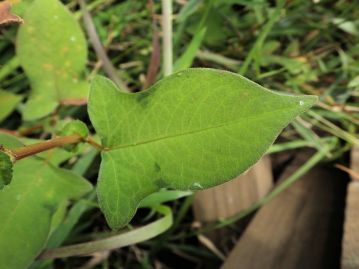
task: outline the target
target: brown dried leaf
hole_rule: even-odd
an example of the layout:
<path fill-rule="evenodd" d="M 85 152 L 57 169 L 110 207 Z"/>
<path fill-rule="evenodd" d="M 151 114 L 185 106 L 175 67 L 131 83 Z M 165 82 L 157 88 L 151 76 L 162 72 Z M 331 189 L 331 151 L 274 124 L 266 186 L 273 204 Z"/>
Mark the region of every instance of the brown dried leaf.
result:
<path fill-rule="evenodd" d="M 8 0 L 0 2 L 0 25 L 6 24 L 17 23 L 21 23 L 24 21 L 20 17 L 11 13 L 11 4 Z"/>

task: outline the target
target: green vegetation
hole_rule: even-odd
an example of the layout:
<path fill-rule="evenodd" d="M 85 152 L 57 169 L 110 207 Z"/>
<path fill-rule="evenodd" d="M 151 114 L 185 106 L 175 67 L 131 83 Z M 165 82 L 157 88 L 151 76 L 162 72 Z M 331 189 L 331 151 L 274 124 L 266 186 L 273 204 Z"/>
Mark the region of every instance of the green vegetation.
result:
<path fill-rule="evenodd" d="M 79 256 L 96 252 L 102 255 L 95 268 L 155 268 L 155 263 L 167 264 L 171 268 L 176 268 L 176 262 L 172 263 L 160 254 L 169 254 L 176 261 L 187 260 L 186 266 L 196 260 L 220 261 L 212 252 L 196 243 L 195 236 L 209 230 L 230 226 L 273 198 L 319 162 L 340 163 L 348 167 L 346 155 L 353 145 L 359 145 L 358 131 L 359 115 L 359 9 L 355 1 L 279 1 L 215 0 L 162 1 L 48 0 L 11 1 L 12 11 L 24 19 L 23 25 L 0 25 L 0 220 L 0 268 L 73 268 L 85 264 Z M 193 220 L 189 213 L 194 191 L 221 184 L 246 170 L 265 153 L 281 152 L 311 146 L 317 153 L 271 193 L 248 209 L 228 219 L 200 229 L 190 227 Z M 118 253 L 112 250 L 135 244 L 142 243 Z M 59 257 L 77 257 L 55 261 Z M 116 231 L 106 232 L 108 225 Z M 174 13 L 172 30 L 170 15 Z"/>

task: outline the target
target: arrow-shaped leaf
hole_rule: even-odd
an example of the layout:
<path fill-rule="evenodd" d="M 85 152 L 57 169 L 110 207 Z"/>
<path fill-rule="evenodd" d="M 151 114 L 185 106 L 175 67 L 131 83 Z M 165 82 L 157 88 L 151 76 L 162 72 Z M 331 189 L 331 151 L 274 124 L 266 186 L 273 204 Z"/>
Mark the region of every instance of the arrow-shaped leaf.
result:
<path fill-rule="evenodd" d="M 109 80 L 100 77 L 94 80 L 90 91 L 89 114 L 97 132 L 102 138 L 106 150 L 102 152 L 102 160 L 98 184 L 98 194 L 101 207 L 111 228 L 119 228 L 131 220 L 142 198 L 162 188 L 185 190 L 193 190 L 206 188 L 222 183 L 235 177 L 253 165 L 266 151 L 281 131 L 293 118 L 307 110 L 316 102 L 317 98 L 313 96 L 291 96 L 270 91 L 238 75 L 227 72 L 208 69 L 190 69 L 165 78 L 146 91 L 134 94 L 121 93 Z"/>

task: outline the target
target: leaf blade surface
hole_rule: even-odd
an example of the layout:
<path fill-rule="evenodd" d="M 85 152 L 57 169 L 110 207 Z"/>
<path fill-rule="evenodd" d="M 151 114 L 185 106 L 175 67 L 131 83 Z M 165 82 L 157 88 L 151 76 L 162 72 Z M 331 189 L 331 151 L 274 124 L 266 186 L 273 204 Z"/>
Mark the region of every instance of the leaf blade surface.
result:
<path fill-rule="evenodd" d="M 207 188 L 222 183 L 235 177 L 253 165 L 266 151 L 284 127 L 295 117 L 308 109 L 316 102 L 316 96 L 291 96 L 270 91 L 238 75 L 223 71 L 208 69 L 190 69 L 165 78 L 146 91 L 135 94 L 120 93 L 109 80 L 98 78 L 94 81 L 90 91 L 89 108 L 90 117 L 107 150 L 103 152 L 98 185 L 98 194 L 101 207 L 111 227 L 116 228 L 123 226 L 132 218 L 139 203 L 146 196 L 162 188 L 185 190 L 193 190 Z"/>

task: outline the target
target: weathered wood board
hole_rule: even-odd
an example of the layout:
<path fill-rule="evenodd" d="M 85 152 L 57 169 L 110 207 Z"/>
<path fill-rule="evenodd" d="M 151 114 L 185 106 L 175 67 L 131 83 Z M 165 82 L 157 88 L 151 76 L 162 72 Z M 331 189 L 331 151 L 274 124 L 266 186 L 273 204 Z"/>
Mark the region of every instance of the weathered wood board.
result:
<path fill-rule="evenodd" d="M 195 195 L 193 206 L 194 213 L 196 221 L 205 222 L 209 222 L 230 217 L 251 205 L 260 198 L 267 194 L 272 187 L 273 183 L 270 160 L 268 156 L 266 156 L 245 173 L 235 179 L 216 187 L 211 188 L 203 191 L 198 191 Z"/>
<path fill-rule="evenodd" d="M 295 183 L 289 188 L 259 210 L 241 237 L 223 265 L 222 269 L 246 268 L 255 269 L 302 269 L 306 268 L 315 269 L 340 268 L 340 254 L 341 230 L 343 218 L 344 197 L 345 191 L 345 180 L 342 173 L 337 174 L 335 169 L 319 168 L 314 168 Z M 290 175 L 304 162 L 309 158 L 304 154 L 285 170 L 282 179 Z"/>
<path fill-rule="evenodd" d="M 346 207 L 345 218 L 344 231 L 342 251 L 342 269 L 354 269 L 359 268 L 359 182 L 354 178 L 352 178 L 353 181 L 348 185 L 348 189 Z M 352 151 L 351 158 L 351 169 L 359 174 L 359 147 L 354 147 Z"/>

